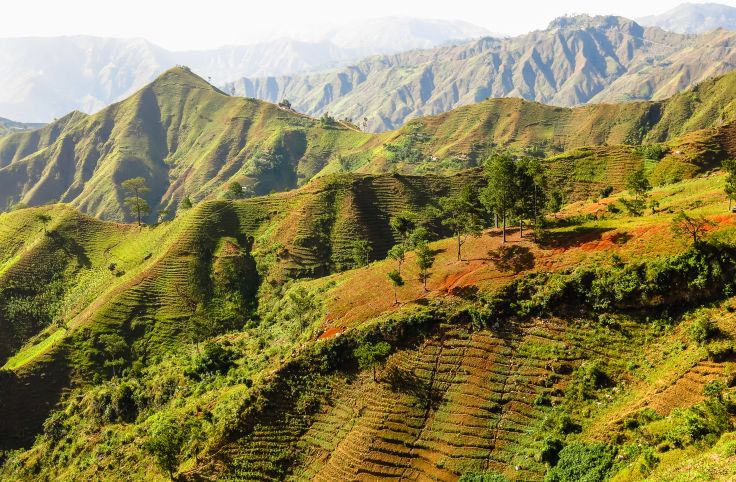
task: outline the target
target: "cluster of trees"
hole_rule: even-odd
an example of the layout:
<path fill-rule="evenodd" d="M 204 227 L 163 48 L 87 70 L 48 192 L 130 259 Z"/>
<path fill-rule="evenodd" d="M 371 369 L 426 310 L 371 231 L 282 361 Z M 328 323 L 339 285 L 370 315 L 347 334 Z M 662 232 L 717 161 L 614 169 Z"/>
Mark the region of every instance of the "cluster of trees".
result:
<path fill-rule="evenodd" d="M 435 254 L 428 244 L 430 232 L 426 225 L 431 221 L 432 213 L 426 213 L 418 214 L 410 212 L 404 212 L 392 218 L 390 222 L 391 228 L 399 235 L 400 241 L 389 250 L 388 257 L 396 262 L 396 268 L 387 273 L 388 278 L 391 282 L 394 289 L 394 302 L 398 303 L 397 289 L 405 284 L 401 271 L 403 265 L 409 252 L 414 251 L 416 264 L 419 271 L 419 279 L 422 283 L 425 290 L 430 274 L 430 270 L 435 260 Z"/>
<path fill-rule="evenodd" d="M 510 154 L 496 154 L 487 162 L 485 171 L 488 184 L 481 194 L 481 201 L 487 212 L 494 216 L 494 223 L 497 227 L 500 218 L 502 226 L 502 240 L 506 242 L 506 226 L 509 218 L 515 218 L 518 223 L 520 236 L 524 236 L 524 221 L 530 221 L 535 239 L 543 217 L 546 211 L 558 212 L 563 202 L 563 195 L 560 191 L 549 192 L 548 185 L 543 168 L 539 160 L 535 158 L 528 158 L 514 159 Z"/>

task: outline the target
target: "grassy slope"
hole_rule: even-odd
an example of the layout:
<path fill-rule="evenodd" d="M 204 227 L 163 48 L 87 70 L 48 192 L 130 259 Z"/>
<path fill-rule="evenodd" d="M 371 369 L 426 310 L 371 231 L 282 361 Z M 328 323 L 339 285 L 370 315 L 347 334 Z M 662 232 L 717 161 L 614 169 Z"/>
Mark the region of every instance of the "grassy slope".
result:
<path fill-rule="evenodd" d="M 465 471 L 487 467 L 503 471 L 515 480 L 537 480 L 545 467 L 532 459 L 541 442 L 536 431 L 552 411 L 532 403 L 563 362 L 575 367 L 592 356 L 603 362 L 618 384 L 616 390 L 607 390 L 594 402 L 580 405 L 575 415 L 583 424 L 582 440 L 605 439 L 607 427 L 643 406 L 651 406 L 665 415 L 674 407 L 695 403 L 705 381 L 720 377 L 731 362 L 709 363 L 697 345 L 674 349 L 684 336 L 680 327 L 652 338 L 652 326 L 625 315 L 620 321 L 624 329 L 601 326 L 584 315 L 567 319 L 550 318 L 514 321 L 498 330 L 476 332 L 463 323 L 439 324 L 424 339 L 396 338 L 399 349 L 381 371 L 382 383 L 375 383 L 369 373 L 330 375 L 308 383 L 295 374 L 282 375 L 297 384 L 307 383 L 298 393 L 327 398 L 328 405 L 309 417 L 301 411 L 298 397 L 279 384 L 272 395 L 265 395 L 269 411 L 238 436 L 211 433 L 209 464 L 196 470 L 256 479 L 280 478 L 280 465 L 272 457 L 287 448 L 296 458 L 289 478 L 327 480 L 363 473 L 386 477 L 403 473 L 452 480 Z M 151 373 L 177 373 L 183 396 L 162 405 L 185 418 L 207 408 L 218 425 L 239 416 L 238 402 L 253 393 L 242 381 L 243 376 L 253 380 L 253 390 L 272 384 L 274 371 L 286 360 L 298 360 L 301 346 L 310 346 L 319 334 L 352 333 L 421 311 L 423 306 L 463 304 L 463 291 L 477 286 L 483 293 L 494 290 L 520 275 L 500 271 L 486 259 L 486 252 L 499 246 L 498 233 L 491 231 L 465 245 L 465 262 L 454 261 L 452 239 L 432 244 L 439 253 L 427 293 L 418 284 L 411 254 L 404 269 L 408 284 L 398 292 L 403 304 L 393 306 L 385 273 L 394 262 L 381 261 L 364 268 L 301 283 L 324 302 L 308 330 L 295 330 L 286 295 L 262 293 L 266 324 L 229 336 L 244 358 L 239 373 L 202 384 L 198 390 L 182 377 L 178 363 L 187 363 L 188 354 L 154 366 Z M 175 321 L 180 300 L 172 299 L 170 280 L 186 253 L 187 233 L 213 227 L 204 220 L 227 205 L 243 231 L 256 234 L 255 257 L 265 261 L 276 243 L 296 239 L 287 205 L 301 213 L 330 189 L 345 191 L 345 183 L 331 186 L 316 183 L 301 191 L 233 203 L 205 203 L 174 222 L 138 233 L 137 229 L 94 221 L 122 238 L 113 251 L 123 261 L 126 253 L 139 253 L 125 265 L 124 281 L 94 296 L 115 306 L 107 311 L 97 304 L 68 323 L 68 328 L 121 326 L 132 299 L 145 291 L 157 301 L 145 300 L 150 311 L 141 316 L 152 326 L 164 325 L 145 337 L 152 347 L 173 335 L 166 320 Z M 660 212 L 633 219 L 620 214 L 553 231 L 549 244 L 539 247 L 512 237 L 512 243 L 530 247 L 535 257 L 535 270 L 551 271 L 596 261 L 608 263 L 613 251 L 626 260 L 650 259 L 684 250 L 685 242 L 672 242 L 668 224 L 675 209 L 686 208 L 720 221 L 715 236 L 732 238 L 735 231 L 722 194 L 723 176 L 708 176 L 658 188 L 651 195 L 660 202 Z M 41 464 L 46 475 L 57 478 L 110 477 L 121 470 L 142 477 L 159 477 L 138 448 L 152 419 L 147 415 L 132 424 L 100 425 L 83 416 L 74 438 L 77 456 L 53 467 Z M 60 365 L 58 356 L 38 339 L 8 362 L 18 376 Z M 602 213 L 611 198 L 593 204 L 582 202 L 566 209 L 567 214 Z M 406 386 L 425 387 L 418 391 L 393 388 L 385 380 L 393 373 L 411 377 Z M 140 259 L 140 242 L 155 244 L 162 244 L 147 262 Z M 662 460 L 661 473 L 680 470 L 677 455 Z M 271 275 L 293 268 L 287 257 L 271 265 Z M 732 333 L 731 317 L 714 316 L 723 332 Z M 377 178 L 357 178 L 355 190 L 377 185 Z M 45 452 L 43 441 L 28 454 L 27 464 Z M 570 377 L 564 373 L 551 386 L 563 389 Z M 90 258 L 96 266 L 106 250 L 102 245 Z M 689 463 L 707 465 L 698 454 Z M 187 461 L 181 470 L 195 468 L 194 460 Z M 401 186 L 391 175 L 381 181 Z M 17 251 L 8 250 L 7 259 L 17 259 Z M 67 444 L 47 453 L 62 454 Z M 29 217 L 22 211 L 5 216 Z M 677 388 L 683 378 L 688 391 Z M 425 388 L 432 402 L 426 406 Z M 235 230 L 222 235 L 237 236 Z"/>
<path fill-rule="evenodd" d="M 35 133 L 11 135 L 0 140 L 0 179 L 15 202 L 37 205 L 53 200 L 71 202 L 84 211 L 99 217 L 124 219 L 118 183 L 131 177 L 144 176 L 152 190 L 147 199 L 153 208 L 175 208 L 179 200 L 189 193 L 195 200 L 206 197 L 228 181 L 236 180 L 260 193 L 289 189 L 320 171 L 337 151 L 348 153 L 370 141 L 373 137 L 346 128 L 320 129 L 316 121 L 263 102 L 226 96 L 195 75 L 181 69 L 172 69 L 132 96 L 91 116 L 74 114 Z"/>
<path fill-rule="evenodd" d="M 151 189 L 147 197 L 155 215 L 157 209 L 174 209 L 186 194 L 197 200 L 219 195 L 225 183 L 236 180 L 259 194 L 291 189 L 320 174 L 340 171 L 385 172 L 397 167 L 404 172 L 449 172 L 474 165 L 496 145 L 512 148 L 535 146 L 550 154 L 593 145 L 635 144 L 668 141 L 698 130 L 714 128 L 734 119 L 734 74 L 725 75 L 658 103 L 599 104 L 572 109 L 558 108 L 518 99 L 494 99 L 417 121 L 430 139 L 418 147 L 424 160 L 417 164 L 400 161 L 387 151 L 386 144 L 403 144 L 413 127 L 379 135 L 366 134 L 342 124 L 324 130 L 317 121 L 261 101 L 227 96 L 187 71 L 174 68 L 131 97 L 92 116 L 75 113 L 36 131 L 5 136 L 0 140 L 0 180 L 12 202 L 39 205 L 52 201 L 69 202 L 87 213 L 107 219 L 128 219 L 121 205 L 123 195 L 117 186 L 124 179 L 139 176 L 146 178 Z"/>

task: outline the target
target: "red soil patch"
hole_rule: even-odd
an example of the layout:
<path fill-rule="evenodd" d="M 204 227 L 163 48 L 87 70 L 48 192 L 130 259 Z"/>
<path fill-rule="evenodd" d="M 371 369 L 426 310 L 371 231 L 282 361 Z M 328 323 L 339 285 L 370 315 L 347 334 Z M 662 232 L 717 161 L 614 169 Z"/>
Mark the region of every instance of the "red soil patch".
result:
<path fill-rule="evenodd" d="M 345 327 L 332 327 L 334 328 L 329 328 L 323 333 L 317 338 L 319 339 L 328 339 L 341 334 L 345 331 Z"/>

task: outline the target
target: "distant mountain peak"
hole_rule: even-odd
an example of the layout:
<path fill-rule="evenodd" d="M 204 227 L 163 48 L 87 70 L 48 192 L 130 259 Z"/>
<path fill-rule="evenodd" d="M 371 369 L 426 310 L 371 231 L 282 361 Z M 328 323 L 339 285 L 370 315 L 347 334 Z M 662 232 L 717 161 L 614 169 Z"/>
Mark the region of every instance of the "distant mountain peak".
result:
<path fill-rule="evenodd" d="M 715 3 L 684 3 L 662 14 L 648 16 L 637 19 L 640 24 L 647 26 L 656 26 L 669 31 L 686 34 L 695 34 L 708 32 L 720 28 L 736 32 L 736 7 Z"/>
<path fill-rule="evenodd" d="M 562 16 L 551 21 L 547 29 L 582 29 L 593 28 L 597 29 L 629 27 L 634 25 L 640 28 L 636 22 L 630 19 L 623 17 L 611 15 L 601 15 L 593 16 L 586 14 Z"/>

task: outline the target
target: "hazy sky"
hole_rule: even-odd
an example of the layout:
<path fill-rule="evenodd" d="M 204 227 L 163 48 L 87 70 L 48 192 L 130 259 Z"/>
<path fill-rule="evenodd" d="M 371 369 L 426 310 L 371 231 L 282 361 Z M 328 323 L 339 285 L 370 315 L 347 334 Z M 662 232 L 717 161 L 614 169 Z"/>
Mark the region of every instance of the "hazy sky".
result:
<path fill-rule="evenodd" d="M 126 0 L 113 2 L 101 0 L 17 0 L 0 2 L 0 37 L 69 35 L 80 34 L 121 37 L 142 37 L 171 49 L 207 48 L 230 44 L 242 44 L 276 37 L 322 29 L 325 25 L 342 23 L 369 17 L 394 16 L 394 15 L 463 20 L 485 27 L 493 32 L 517 34 L 544 27 L 555 17 L 573 13 L 615 14 L 631 18 L 663 12 L 679 4 L 682 0 L 624 0 L 606 1 L 584 0 L 503 0 L 288 0 L 238 0 L 195 1 L 187 0 Z M 726 0 L 718 3 L 736 6 L 736 0 Z"/>

